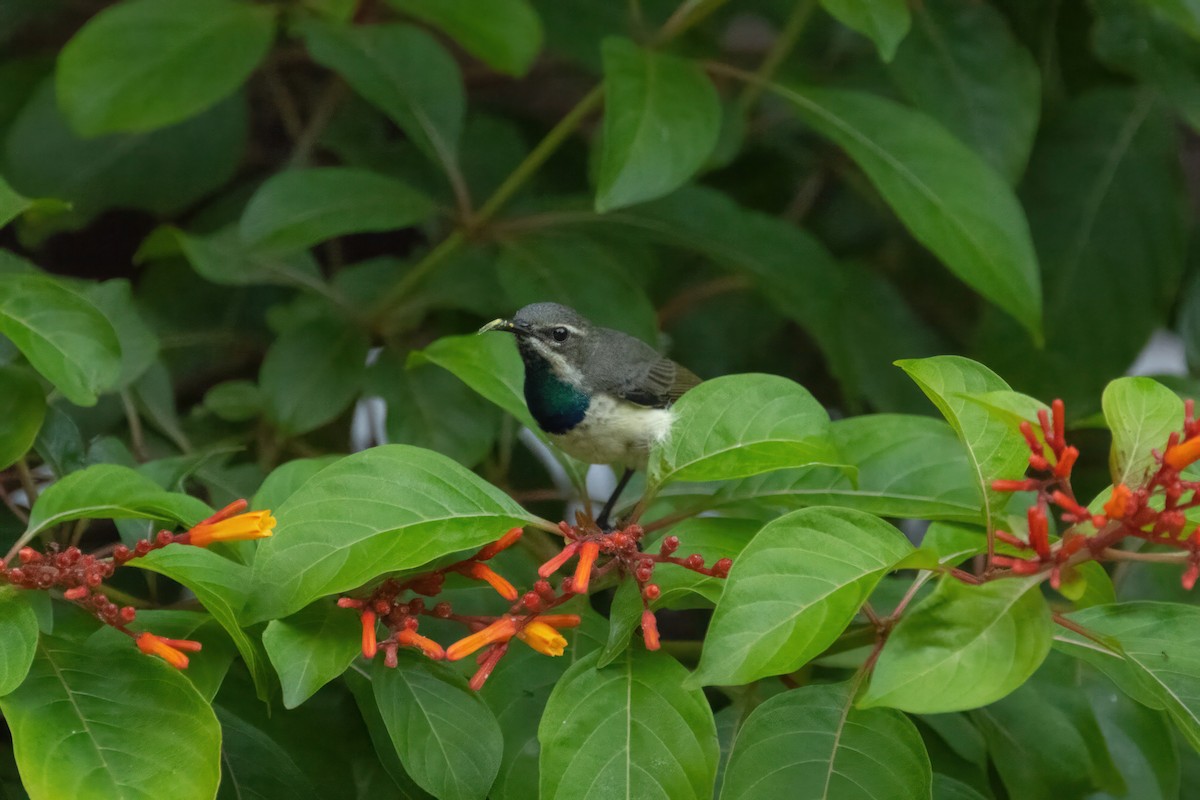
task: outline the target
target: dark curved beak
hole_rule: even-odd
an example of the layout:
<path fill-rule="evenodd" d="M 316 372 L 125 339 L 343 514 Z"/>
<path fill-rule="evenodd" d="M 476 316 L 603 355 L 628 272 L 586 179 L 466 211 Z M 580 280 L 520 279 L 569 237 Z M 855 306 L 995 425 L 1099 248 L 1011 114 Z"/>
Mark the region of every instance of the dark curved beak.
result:
<path fill-rule="evenodd" d="M 488 323 L 480 328 L 477 333 L 483 333 L 491 331 L 502 331 L 520 335 L 530 332 L 523 326 L 519 326 L 510 320 L 504 319 L 497 319 Z"/>

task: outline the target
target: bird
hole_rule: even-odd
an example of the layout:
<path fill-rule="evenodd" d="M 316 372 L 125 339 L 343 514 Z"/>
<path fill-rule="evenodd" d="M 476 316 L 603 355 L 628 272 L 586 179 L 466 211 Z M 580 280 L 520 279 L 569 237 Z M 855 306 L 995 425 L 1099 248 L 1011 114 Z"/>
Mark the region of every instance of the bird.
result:
<path fill-rule="evenodd" d="M 595 325 L 574 309 L 551 301 L 525 305 L 510 319 L 496 319 L 480 328 L 479 333 L 502 331 L 514 334 L 524 366 L 524 396 L 532 418 L 560 450 L 583 462 L 624 467 L 622 476 L 596 521 L 605 530 L 616 501 L 637 469 L 645 469 L 651 448 L 668 436 L 674 417 L 671 407 L 682 395 L 702 381 L 696 374 L 665 356 L 641 340 L 623 332 Z"/>

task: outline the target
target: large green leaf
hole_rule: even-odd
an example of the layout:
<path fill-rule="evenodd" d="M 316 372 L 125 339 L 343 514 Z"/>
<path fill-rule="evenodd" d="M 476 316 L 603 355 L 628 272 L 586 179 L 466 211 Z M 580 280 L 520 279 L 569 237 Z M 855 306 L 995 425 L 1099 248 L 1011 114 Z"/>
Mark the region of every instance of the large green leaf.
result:
<path fill-rule="evenodd" d="M 113 388 L 124 389 L 144 374 L 155 362 L 159 355 L 160 345 L 158 337 L 142 317 L 134 298 L 130 281 L 123 279 L 116 279 L 98 283 L 84 284 L 87 297 L 108 320 L 116 335 L 121 355 L 120 371 Z"/>
<path fill-rule="evenodd" d="M 0 432 L 0 469 L 5 469 L 24 456 L 33 446 L 43 422 L 47 408 L 42 388 L 32 374 L 21 368 L 0 366 L 0 418 L 6 421 Z"/>
<path fill-rule="evenodd" d="M 544 800 L 596 800 L 619 797 L 660 797 L 675 800 L 711 799 L 719 748 L 712 712 L 702 692 L 680 687 L 687 671 L 666 653 L 628 650 L 621 659 L 602 669 L 596 667 L 596 655 L 588 655 L 572 666 L 558 683 L 548 700 L 538 732 L 542 748 L 540 797 Z"/>
<path fill-rule="evenodd" d="M 409 227 L 426 219 L 434 210 L 432 202 L 426 196 L 399 180 L 364 170 L 345 167 L 326 167 L 280 172 L 265 181 L 248 203 L 240 222 L 240 233 L 247 244 L 258 249 L 297 250 L 346 234 L 385 231 Z"/>
<path fill-rule="evenodd" d="M 379 710 L 400 760 L 415 782 L 440 800 L 484 800 L 499 770 L 503 741 L 502 732 L 490 710 L 479 695 L 468 688 L 463 678 L 448 668 L 413 653 L 401 653 L 398 668 L 388 668 L 376 659 L 372 680 Z"/>
<path fill-rule="evenodd" d="M 1196 38 L 1200 40 L 1200 8 L 1191 0 L 1139 0 L 1140 3 L 1152 9 L 1176 26 Z"/>
<path fill-rule="evenodd" d="M 1073 414 L 1083 415 L 1097 408 L 1096 399 L 1108 381 L 1125 373 L 1156 327 L 1165 325 L 1184 264 L 1186 217 L 1175 130 L 1156 93 L 1111 89 L 1086 92 L 1071 99 L 1041 129 L 1021 190 L 1044 275 L 1046 349 L 1040 352 L 1012 346 L 1016 326 L 996 315 L 985 315 L 979 338 L 981 359 L 1028 394 L 1045 398 L 1062 397 Z M 1122 318 L 1119 327 L 1108 324 L 1115 314 Z"/>
<path fill-rule="evenodd" d="M 898 46 L 908 33 L 911 23 L 909 8 L 905 0 L 820 0 L 825 10 L 844 24 L 868 37 L 875 43 L 881 57 L 885 61 L 892 61 Z"/>
<path fill-rule="evenodd" d="M 917 384 L 937 407 L 953 428 L 966 449 L 975 481 L 983 499 L 983 521 L 986 526 L 993 526 L 1012 495 L 993 491 L 992 482 L 997 479 L 1018 477 L 1023 474 L 1028 458 L 1028 446 L 1021 434 L 979 404 L 971 402 L 965 395 L 1008 390 L 1009 386 L 998 376 L 986 367 L 968 359 L 954 356 L 941 356 L 925 359 L 896 362 Z"/>
<path fill-rule="evenodd" d="M 1164 709 L 1191 745 L 1200 751 L 1200 608 L 1189 605 L 1143 601 L 1132 601 L 1119 604 L 1095 606 L 1071 614 L 1069 619 L 1113 642 L 1111 648 L 1070 631 L 1059 630 L 1054 644 L 1057 649 L 1089 662 L 1107 674 L 1120 689 L 1139 701 L 1154 708 Z"/>
<path fill-rule="evenodd" d="M 0 592 L 0 697 L 9 694 L 23 682 L 30 669 L 38 642 L 39 631 L 38 620 L 26 592 L 5 586 Z"/>
<path fill-rule="evenodd" d="M 96 305 L 84 296 L 51 277 L 32 273 L 10 273 L 0 275 L 0 333 L 12 341 L 35 369 L 49 380 L 72 402 L 78 405 L 94 405 L 99 392 L 113 385 L 118 378 L 121 365 L 121 350 L 116 331 Z"/>
<path fill-rule="evenodd" d="M 498 71 L 517 76 L 522 75 L 529 70 L 541 49 L 542 39 L 542 28 L 540 19 L 527 0 L 387 0 L 394 7 L 440 28 L 465 49 Z"/>
<path fill-rule="evenodd" d="M 361 649 L 361 628 L 357 614 L 327 602 L 317 602 L 286 618 L 271 621 L 263 633 L 263 645 L 280 679 L 284 708 L 296 708 L 327 683 L 343 673 Z"/>
<path fill-rule="evenodd" d="M 721 111 L 717 93 L 699 65 L 637 45 L 626 39 L 612 38 L 603 43 L 605 111 L 595 206 L 601 213 L 659 197 L 679 187 L 700 169 L 715 147 L 721 124 Z"/>
<path fill-rule="evenodd" d="M 75 131 L 86 138 L 108 133 L 147 131 L 187 119 L 237 90 L 268 52 L 274 36 L 275 8 L 227 0 L 125 0 L 92 17 L 63 48 L 59 56 L 56 75 L 59 104 Z"/>
<path fill-rule="evenodd" d="M 232 224 L 213 233 L 205 235 L 193 235 L 169 225 L 155 230 L 142 245 L 136 258 L 152 259 L 160 256 L 182 254 L 197 273 L 207 280 L 218 284 L 235 286 L 261 284 L 277 284 L 322 289 L 319 268 L 314 258 L 306 251 L 283 253 L 250 248 L 243 242 L 238 226 Z"/>
<path fill-rule="evenodd" d="M 1048 654 L 1052 638 L 1050 612 L 1034 581 L 1013 578 L 972 586 L 948 577 L 942 578 L 934 592 L 904 615 L 891 634 L 876 663 L 870 685 L 860 702 L 863 707 L 888 706 L 915 713 L 940 713 L 984 706 L 1009 694 L 1031 676 Z"/>
<path fill-rule="evenodd" d="M 1125 785 L 1147 800 L 1167 800 L 1180 796 L 1181 768 L 1179 753 L 1174 744 L 1171 723 L 1166 714 L 1141 705 L 1122 693 L 1113 691 L 1111 683 L 1102 676 L 1089 673 L 1083 681 L 1084 701 L 1090 703 L 1111 758 L 1123 777 Z M 1118 796 L 1114 793 L 1100 796 L 1106 800 Z"/>
<path fill-rule="evenodd" d="M 348 26 L 308 20 L 300 25 L 308 50 L 316 61 L 337 72 L 362 96 L 386 114 L 428 157 L 448 171 L 457 171 L 457 154 L 465 110 L 465 97 L 459 68 L 451 55 L 431 36 L 412 26 L 391 24 L 364 26 Z"/>
<path fill-rule="evenodd" d="M 250 621 L 277 618 L 293 614 L 320 596 L 352 589 L 384 573 L 420 567 L 444 555 L 480 546 L 499 537 L 508 528 L 528 522 L 528 515 L 506 495 L 445 456 L 406 445 L 386 445 L 349 456 L 319 472 L 305 483 L 303 492 L 292 495 L 275 513 L 278 522 L 275 536 L 261 543 L 256 557 L 252 585 L 256 588 L 248 603 L 246 617 Z"/>
<path fill-rule="evenodd" d="M 852 481 L 843 468 L 813 467 L 786 469 L 729 482 L 697 495 L 698 506 L 716 509 L 738 508 L 747 502 L 785 509 L 822 505 L 848 507 L 887 517 L 980 521 L 980 488 L 973 478 L 967 456 L 951 428 L 945 422 L 927 417 L 886 414 L 870 414 L 834 421 L 830 429 L 834 445 L 841 458 L 857 470 L 857 481 Z M 680 485 L 672 494 L 687 494 L 689 487 Z"/>
<path fill-rule="evenodd" d="M 52 80 L 47 80 L 35 93 L 8 130 L 0 169 L 15 189 L 30 197 L 54 197 L 70 203 L 73 212 L 69 221 L 78 224 L 109 208 L 135 208 L 162 215 L 174 215 L 228 181 L 241 163 L 247 132 L 245 100 L 239 94 L 184 122 L 148 133 L 111 135 L 85 139 L 74 133 L 58 109 Z"/>
<path fill-rule="evenodd" d="M 1042 303 L 1037 261 L 1024 212 L 1007 182 L 971 150 L 929 117 L 886 100 L 862 93 L 821 89 L 792 89 L 776 86 L 778 94 L 792 103 L 805 121 L 843 148 L 860 167 L 916 238 L 940 258 L 960 279 L 1008 313 L 1040 340 Z M 980 196 L 988 197 L 988 203 L 979 203 Z"/>
<path fill-rule="evenodd" d="M 17 192 L 0 175 L 0 230 L 8 225 L 11 221 L 24 214 L 34 212 L 56 213 L 70 209 L 69 205 L 55 199 L 30 199 Z"/>
<path fill-rule="evenodd" d="M 1109 461 L 1114 484 L 1123 483 L 1132 487 L 1138 487 L 1156 464 L 1152 449 L 1162 454 L 1170 433 L 1183 429 L 1184 403 L 1177 394 L 1153 379 L 1140 377 L 1114 379 L 1105 389 L 1102 399 L 1105 420 L 1112 434 L 1113 440 Z"/>
<path fill-rule="evenodd" d="M 853 707 L 853 684 L 846 683 L 805 687 L 776 695 L 757 707 L 747 718 L 735 738 L 721 793 L 721 800 L 748 800 L 752 798 L 787 797 L 803 800 L 883 800 L 930 798 L 932 775 L 929 759 L 916 726 L 902 714 L 890 709 L 857 709 Z"/>
<path fill-rule="evenodd" d="M 915 9 L 913 29 L 899 48 L 888 70 L 898 86 L 916 107 L 929 114 L 970 147 L 1011 183 L 1015 183 L 1025 168 L 1033 144 L 1041 109 L 1040 76 L 1035 59 L 1013 36 L 1001 12 L 986 4 L 964 4 L 948 0 L 927 0 Z"/>
<path fill-rule="evenodd" d="M 436 800 L 417 785 L 400 760 L 397 750 L 393 744 L 389 730 L 383 719 L 378 701 L 376 700 L 370 665 L 354 664 L 345 674 L 343 679 L 353 696 L 369 735 L 371 743 L 380 764 L 400 791 L 399 800 Z"/>
<path fill-rule="evenodd" d="M 31 512 L 27 532 L 31 536 L 65 522 L 81 519 L 154 519 L 189 527 L 213 513 L 202 501 L 187 495 L 166 491 L 151 480 L 124 466 L 108 464 L 98 464 L 70 474 L 54 483 L 41 493 Z"/>
<path fill-rule="evenodd" d="M 251 591 L 250 568 L 203 548 L 187 546 L 172 546 L 150 553 L 129 563 L 134 566 L 164 575 L 187 587 L 230 636 L 243 659 L 255 683 L 259 698 L 265 701 L 270 697 L 271 683 L 270 671 L 260 647 L 240 626 L 239 616 Z"/>
<path fill-rule="evenodd" d="M 15 691 L 0 699 L 0 707 L 12 732 L 14 752 L 25 790 L 32 800 L 113 800 L 166 796 L 208 798 L 215 796 L 220 774 L 220 728 L 211 707 L 183 675 L 160 660 L 140 653 L 130 644 L 123 650 L 91 648 L 77 642 L 43 637 L 26 681 Z"/>
<path fill-rule="evenodd" d="M 473 466 L 482 461 L 495 443 L 500 416 L 495 407 L 447 371 L 428 364 L 406 368 L 404 358 L 392 351 L 384 351 L 368 371 L 366 393 L 380 396 L 387 404 L 385 426 L 387 442 L 416 445 L 440 452 L 467 466 Z"/>
<path fill-rule="evenodd" d="M 784 468 L 816 464 L 836 465 L 842 463 L 830 440 L 828 414 L 804 387 L 785 378 L 762 374 L 729 375 L 707 381 L 686 393 L 673 407 L 675 418 L 670 435 L 650 453 L 650 480 L 659 487 L 673 481 L 696 481 L 733 479 Z"/>
<path fill-rule="evenodd" d="M 273 342 L 263 360 L 260 372 L 260 384 L 268 415 L 284 432 L 294 435 L 306 433 L 336 418 L 360 394 L 370 342 L 363 331 L 338 319 L 322 317 L 288 330 Z"/>
<path fill-rule="evenodd" d="M 709 627 L 699 667 L 692 680 L 699 684 L 744 684 L 763 677 L 792 672 L 822 652 L 842 633 L 883 576 L 914 549 L 898 529 L 874 516 L 846 509 L 814 508 L 796 511 L 765 525 L 735 561 Z"/>

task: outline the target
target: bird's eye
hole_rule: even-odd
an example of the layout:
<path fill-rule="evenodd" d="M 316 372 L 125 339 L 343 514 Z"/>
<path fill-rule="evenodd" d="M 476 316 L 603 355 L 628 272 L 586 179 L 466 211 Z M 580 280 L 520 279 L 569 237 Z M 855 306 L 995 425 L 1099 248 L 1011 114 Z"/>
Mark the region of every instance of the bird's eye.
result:
<path fill-rule="evenodd" d="M 561 327 L 556 327 L 551 330 L 551 335 L 555 342 L 562 342 L 566 341 L 569 335 L 568 328 L 559 326 Z"/>

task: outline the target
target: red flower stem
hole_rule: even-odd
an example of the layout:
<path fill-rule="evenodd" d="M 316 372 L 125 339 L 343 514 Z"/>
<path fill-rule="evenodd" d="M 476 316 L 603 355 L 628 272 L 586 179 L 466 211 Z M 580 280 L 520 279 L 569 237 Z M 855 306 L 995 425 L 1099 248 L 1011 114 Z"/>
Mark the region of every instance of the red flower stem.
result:
<path fill-rule="evenodd" d="M 1052 612 L 1052 618 L 1055 623 L 1084 637 L 1101 645 L 1107 651 L 1112 652 L 1108 643 L 1104 641 L 1100 635 L 1081 625 L 1071 620 L 1058 611 Z"/>
<path fill-rule="evenodd" d="M 1174 563 L 1179 564 L 1186 563 L 1191 557 L 1191 552 L 1183 551 L 1168 553 L 1146 553 L 1108 548 L 1099 553 L 1105 560 L 1116 561 L 1129 561 L 1159 563 Z"/>
<path fill-rule="evenodd" d="M 881 629 L 885 627 L 884 620 L 880 618 L 871 605 L 869 600 L 862 605 L 861 610 L 871 624 L 878 629 Z"/>
<path fill-rule="evenodd" d="M 893 623 L 897 621 L 920 589 L 935 573 L 930 571 L 921 571 L 914 580 L 889 617 L 889 621 Z"/>

